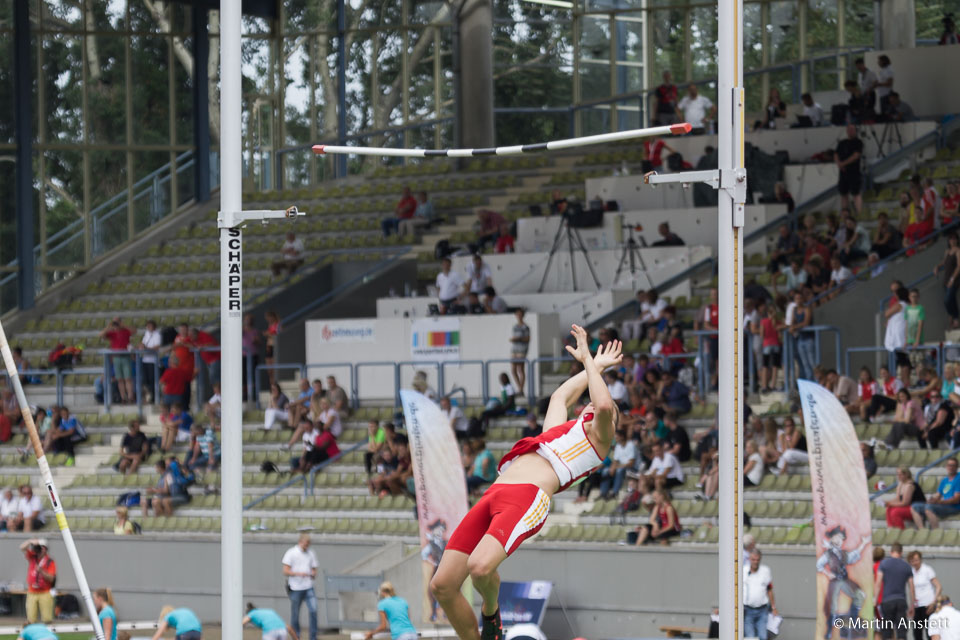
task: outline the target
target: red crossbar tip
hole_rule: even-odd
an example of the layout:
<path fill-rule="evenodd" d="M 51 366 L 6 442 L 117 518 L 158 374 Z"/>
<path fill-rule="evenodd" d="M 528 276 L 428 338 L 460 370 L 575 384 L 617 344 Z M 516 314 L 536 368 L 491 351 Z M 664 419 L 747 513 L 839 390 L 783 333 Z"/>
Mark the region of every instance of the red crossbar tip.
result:
<path fill-rule="evenodd" d="M 321 155 L 325 154 L 324 147 L 324 145 L 315 145 L 312 147 L 312 151 L 316 154 Z"/>
<path fill-rule="evenodd" d="M 671 125 L 670 130 L 672 135 L 681 135 L 689 133 L 692 129 L 692 125 L 688 123 L 681 123 L 679 124 Z"/>

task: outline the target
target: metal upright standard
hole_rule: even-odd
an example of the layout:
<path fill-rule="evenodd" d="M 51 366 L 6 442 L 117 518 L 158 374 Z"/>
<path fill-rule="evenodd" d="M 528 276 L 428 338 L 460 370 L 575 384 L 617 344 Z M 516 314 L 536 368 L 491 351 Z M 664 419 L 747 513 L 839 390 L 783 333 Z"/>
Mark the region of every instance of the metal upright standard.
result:
<path fill-rule="evenodd" d="M 92 597 L 79 555 L 56 489 L 30 407 L 24 392 L 5 332 L 0 323 L 0 353 L 5 364 L 8 379 L 13 388 L 37 461 L 46 490 L 73 570 L 97 640 L 106 640 Z"/>
<path fill-rule="evenodd" d="M 742 0 L 719 0 L 718 11 L 719 52 L 718 57 L 718 170 L 662 175 L 648 174 L 647 179 L 650 184 L 705 182 L 718 189 L 719 351 L 717 361 L 719 388 L 719 453 L 720 457 L 719 518 L 719 584 L 720 640 L 738 640 L 743 637 L 742 579 L 741 552 L 743 503 L 742 488 L 742 364 L 743 360 L 741 335 L 743 300 L 742 271 L 744 212 L 747 178 L 744 166 L 744 142 L 742 46 L 743 18 Z"/>
<path fill-rule="evenodd" d="M 245 222 L 256 221 L 263 223 L 270 219 L 292 218 L 302 214 L 294 206 L 284 210 L 242 210 L 241 49 L 241 3 L 234 0 L 221 0 L 221 154 L 221 208 L 218 218 L 221 247 L 220 312 L 222 365 L 221 446 L 221 613 L 223 638 L 241 638 L 243 634 L 241 622 L 243 617 L 242 524 L 242 319 L 243 307 L 242 284 L 242 226 Z"/>

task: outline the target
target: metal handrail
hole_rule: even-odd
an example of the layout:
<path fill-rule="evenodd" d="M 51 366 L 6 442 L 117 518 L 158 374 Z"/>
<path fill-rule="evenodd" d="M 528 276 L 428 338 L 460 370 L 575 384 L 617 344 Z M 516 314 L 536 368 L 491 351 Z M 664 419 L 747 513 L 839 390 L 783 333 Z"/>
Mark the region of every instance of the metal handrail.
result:
<path fill-rule="evenodd" d="M 153 354 L 157 359 L 155 363 L 156 370 L 154 377 L 154 402 L 159 398 L 159 369 L 160 351 L 152 349 L 135 349 L 121 350 L 104 348 L 95 351 L 99 354 L 104 356 L 103 361 L 104 404 L 105 410 L 109 414 L 113 403 L 111 377 L 112 356 L 125 356 L 134 358 L 134 374 L 136 401 L 138 413 L 142 413 L 143 408 L 142 387 L 142 355 Z"/>
<path fill-rule="evenodd" d="M 960 453 L 960 448 L 950 450 L 950 452 L 925 466 L 915 474 L 914 481 L 918 483 L 920 477 L 926 472 Z M 894 482 L 885 489 L 877 491 L 870 496 L 871 501 L 893 490 L 898 486 L 898 482 Z"/>

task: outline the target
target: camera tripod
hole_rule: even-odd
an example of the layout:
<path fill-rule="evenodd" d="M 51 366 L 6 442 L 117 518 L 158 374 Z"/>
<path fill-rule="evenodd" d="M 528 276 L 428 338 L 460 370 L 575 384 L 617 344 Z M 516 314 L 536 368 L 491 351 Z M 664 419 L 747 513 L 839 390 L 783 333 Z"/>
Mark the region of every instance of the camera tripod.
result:
<path fill-rule="evenodd" d="M 628 231 L 628 238 L 624 244 L 618 266 L 613 279 L 613 284 L 617 283 L 624 268 L 628 261 L 631 280 L 635 280 L 637 272 L 640 269 L 646 277 L 648 287 L 653 288 L 653 283 L 640 251 L 641 244 L 645 248 L 647 244 L 644 237 L 640 235 L 640 245 L 634 237 L 634 225 L 623 225 Z"/>
<path fill-rule="evenodd" d="M 884 148 L 889 139 L 891 145 L 896 144 L 898 148 L 903 149 L 902 138 L 898 122 L 892 121 L 886 121 L 884 127 L 879 138 L 876 133 L 875 128 L 871 127 L 869 130 L 872 137 L 878 148 L 879 157 L 887 157 Z"/>
<path fill-rule="evenodd" d="M 566 238 L 570 256 L 570 264 L 573 286 L 573 290 L 577 291 L 577 281 L 574 250 L 578 250 L 584 257 L 587 267 L 592 277 L 597 291 L 601 288 L 599 280 L 594 270 L 579 230 L 571 226 L 569 214 L 563 213 L 552 246 L 549 252 L 547 263 L 537 292 L 543 292 L 549 274 L 552 261 L 564 238 Z"/>

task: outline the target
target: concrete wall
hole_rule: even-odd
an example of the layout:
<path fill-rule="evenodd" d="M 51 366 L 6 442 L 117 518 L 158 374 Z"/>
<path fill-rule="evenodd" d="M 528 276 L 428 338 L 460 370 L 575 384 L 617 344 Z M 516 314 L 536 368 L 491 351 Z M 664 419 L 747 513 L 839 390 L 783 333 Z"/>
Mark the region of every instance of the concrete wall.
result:
<path fill-rule="evenodd" d="M 585 323 L 609 313 L 619 306 L 634 298 L 634 292 L 632 288 L 592 293 L 549 293 L 507 294 L 502 296 L 510 307 L 523 307 L 529 312 L 540 314 L 547 313 L 557 313 L 559 326 L 566 327 L 573 323 Z M 382 298 L 377 301 L 377 316 L 381 318 L 404 317 L 423 317 L 429 315 L 429 306 L 437 302 L 436 297 L 414 297 L 412 298 Z M 686 282 L 664 293 L 668 295 L 689 295 L 690 285 Z"/>
<path fill-rule="evenodd" d="M 412 362 L 412 327 L 414 318 L 365 318 L 338 321 L 313 320 L 306 323 L 306 362 L 322 366 L 312 370 L 311 377 L 332 372 L 347 381 L 346 369 L 324 366 L 323 363 L 402 363 L 400 385 L 408 388 L 417 369 L 426 371 L 431 388 L 438 390 L 437 367 L 432 364 Z M 460 349 L 459 362 L 510 358 L 509 336 L 516 319 L 511 314 L 460 316 Z M 530 357 L 539 354 L 559 354 L 562 335 L 556 314 L 529 314 L 525 320 L 531 330 Z M 360 369 L 358 391 L 361 400 L 394 401 L 394 370 L 392 366 L 371 366 Z M 445 389 L 463 386 L 471 398 L 481 397 L 482 386 L 479 363 L 445 366 Z M 356 328 L 362 326 L 372 329 L 373 335 L 367 340 L 332 341 L 323 337 L 339 328 Z M 497 377 L 501 371 L 509 371 L 509 364 L 489 367 L 489 382 L 492 392 L 498 391 Z"/>
<path fill-rule="evenodd" d="M 838 170 L 836 164 L 822 163 L 820 164 L 812 164 L 790 165 L 784 167 L 784 180 L 787 189 L 797 203 L 803 202 L 831 187 L 836 186 L 838 181 Z M 831 201 L 821 206 L 825 211 L 835 207 L 839 202 L 839 196 L 835 196 Z"/>
<path fill-rule="evenodd" d="M 682 209 L 665 211 L 631 210 L 623 212 L 624 222 L 633 225 L 639 224 L 643 226 L 642 234 L 647 242 L 651 243 L 660 239 L 657 229 L 660 222 L 668 222 L 672 231 L 678 235 L 689 245 L 704 245 L 716 251 L 718 239 L 717 207 L 691 207 Z M 746 205 L 745 210 L 745 235 L 773 220 L 786 214 L 786 205 Z M 748 252 L 763 251 L 765 240 L 761 239 L 744 248 Z"/>
<path fill-rule="evenodd" d="M 573 292 L 594 292 L 598 290 L 587 267 L 588 258 L 599 281 L 601 290 L 617 287 L 628 288 L 647 288 L 683 272 L 689 267 L 710 256 L 714 252 L 707 246 L 684 246 L 680 247 L 661 247 L 640 249 L 646 270 L 638 270 L 632 279 L 627 266 L 618 279 L 613 282 L 622 254 L 622 249 L 591 250 L 584 254 L 576 250 L 573 255 L 577 287 L 574 286 L 570 252 L 565 248 L 554 253 L 543 291 L 548 292 L 568 293 Z M 500 294 L 522 294 L 538 292 L 543 274 L 547 271 L 548 256 L 547 252 L 488 255 L 483 258 L 492 271 L 493 285 Z M 467 256 L 453 258 L 453 269 L 464 273 L 472 258 Z"/>
<path fill-rule="evenodd" d="M 877 57 L 885 53 L 890 59 L 894 72 L 894 91 L 898 92 L 904 101 L 908 103 L 919 117 L 943 115 L 956 113 L 960 107 L 960 88 L 953 83 L 942 81 L 942 70 L 960 66 L 960 50 L 956 47 L 932 47 L 902 48 L 912 46 L 908 44 L 899 46 L 895 45 L 882 51 L 867 52 L 864 56 L 865 64 L 874 71 L 878 70 Z M 886 0 L 881 4 L 895 10 L 899 6 L 903 11 L 908 4 Z"/>
<path fill-rule="evenodd" d="M 658 627 L 669 624 L 707 626 L 710 609 L 719 602 L 716 548 L 674 549 L 542 544 L 527 543 L 501 567 L 502 579 L 520 581 L 539 579 L 552 581 L 555 586 L 544 629 L 549 638 L 613 638 L 662 636 Z M 220 619 L 219 602 L 220 563 L 219 546 L 215 541 L 114 538 L 100 539 L 81 536 L 77 542 L 92 586 L 109 585 L 114 591 L 121 620 L 153 619 L 165 603 L 190 606 L 207 622 Z M 778 551 L 767 549 L 763 561 L 772 568 L 777 605 L 785 620 L 780 637 L 789 640 L 811 638 L 816 604 L 813 550 Z M 244 596 L 259 605 L 273 607 L 286 617 L 288 612 L 280 569 L 281 554 L 295 542 L 293 536 L 266 541 L 251 537 L 244 543 Z M 377 544 L 355 541 L 336 543 L 315 541 L 313 547 L 322 572 L 341 573 L 381 547 Z M 26 566 L 16 548 L 23 536 L 0 537 L 0 581 L 25 579 Z M 942 553 L 925 558 L 937 572 L 945 594 L 960 594 L 960 555 Z M 58 583 L 63 590 L 75 590 L 76 583 L 60 540 L 51 540 L 51 551 L 60 568 Z M 317 581 L 322 625 L 327 620 L 322 580 Z M 417 593 L 401 593 L 416 611 Z M 559 603 L 567 610 L 573 629 L 567 626 Z M 375 564 L 363 568 L 372 575 L 377 573 Z M 389 556 L 383 566 L 393 566 Z"/>

